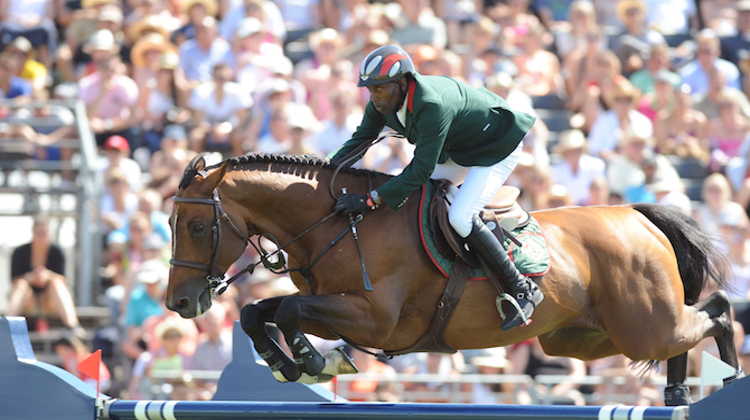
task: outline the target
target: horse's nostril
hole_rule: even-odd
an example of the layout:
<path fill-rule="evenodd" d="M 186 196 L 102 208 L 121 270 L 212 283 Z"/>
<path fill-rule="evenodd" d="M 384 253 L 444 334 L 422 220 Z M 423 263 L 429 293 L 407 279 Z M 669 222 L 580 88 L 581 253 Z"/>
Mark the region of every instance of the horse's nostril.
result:
<path fill-rule="evenodd" d="M 189 307 L 190 303 L 190 298 L 186 297 L 181 298 L 176 300 L 174 305 L 175 309 L 179 311 L 188 307 Z"/>

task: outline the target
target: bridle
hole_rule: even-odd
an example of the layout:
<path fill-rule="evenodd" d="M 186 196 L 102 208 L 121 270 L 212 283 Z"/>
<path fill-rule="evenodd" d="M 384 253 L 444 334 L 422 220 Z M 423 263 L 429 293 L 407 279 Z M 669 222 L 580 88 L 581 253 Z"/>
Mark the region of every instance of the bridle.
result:
<path fill-rule="evenodd" d="M 228 286 L 230 282 L 224 280 L 224 273 L 220 272 L 217 267 L 218 261 L 218 256 L 221 249 L 222 235 L 222 227 L 221 220 L 224 219 L 232 229 L 244 242 L 243 250 L 250 242 L 229 217 L 223 208 L 221 204 L 218 188 L 214 188 L 213 193 L 213 198 L 199 198 L 173 197 L 174 203 L 183 203 L 207 205 L 212 205 L 214 208 L 214 221 L 212 226 L 213 238 L 211 258 L 209 264 L 198 263 L 171 258 L 169 262 L 171 265 L 180 266 L 202 270 L 208 272 L 206 279 L 211 290 L 213 297 L 220 295 Z M 247 271 L 253 272 L 254 266 L 247 268 L 231 278 L 231 282 Z"/>
<path fill-rule="evenodd" d="M 285 268 L 286 261 L 281 251 L 338 213 L 334 212 L 329 214 L 300 234 L 282 246 L 271 234 L 265 233 L 257 234 L 261 238 L 265 238 L 273 242 L 276 247 L 275 251 L 269 252 L 264 249 L 259 239 L 256 244 L 246 237 L 232 221 L 222 206 L 218 188 L 214 188 L 212 198 L 189 198 L 173 196 L 173 201 L 178 204 L 180 203 L 210 205 L 214 206 L 213 239 L 211 258 L 209 264 L 186 261 L 171 258 L 169 263 L 174 266 L 180 266 L 197 269 L 207 272 L 206 280 L 212 297 L 216 298 L 224 292 L 230 284 L 246 273 L 252 274 L 256 266 L 262 263 L 264 267 L 277 274 L 284 274 L 297 271 L 301 273 L 314 296 L 315 291 L 311 269 L 327 251 L 349 232 L 350 227 L 346 228 L 334 239 L 305 267 Z M 260 256 L 260 261 L 250 264 L 228 279 L 224 280 L 225 274 L 218 269 L 218 256 L 221 249 L 222 233 L 222 218 L 226 221 L 232 229 L 244 242 L 243 250 L 250 243 Z M 363 219 L 359 214 L 354 220 L 355 225 Z M 277 261 L 271 261 L 270 257 L 277 255 Z M 254 236 L 253 232 L 249 232 L 250 237 Z"/>

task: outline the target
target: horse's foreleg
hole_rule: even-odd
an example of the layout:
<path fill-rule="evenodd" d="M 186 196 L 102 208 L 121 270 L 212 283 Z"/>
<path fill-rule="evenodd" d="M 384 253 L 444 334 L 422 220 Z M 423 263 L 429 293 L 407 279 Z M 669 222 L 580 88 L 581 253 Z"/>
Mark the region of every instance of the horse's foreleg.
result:
<path fill-rule="evenodd" d="M 699 311 L 704 311 L 709 314 L 710 325 L 707 329 L 705 336 L 714 336 L 718 347 L 721 360 L 735 368 L 736 374 L 723 380 L 725 386 L 744 376 L 741 367 L 739 366 L 737 352 L 734 342 L 734 333 L 731 316 L 731 302 L 729 297 L 726 292 L 719 290 L 702 301 L 698 302 L 695 306 Z"/>
<path fill-rule="evenodd" d="M 260 357 L 264 359 L 272 371 L 274 377 L 281 382 L 292 381 L 297 381 L 300 377 L 302 373 L 295 364 L 279 346 L 279 344 L 267 333 L 264 323 L 273 321 L 273 318 L 282 302 L 287 296 L 281 296 L 261 301 L 257 304 L 249 304 L 244 307 L 241 312 L 241 325 L 245 333 L 253 340 L 254 346 Z"/>
<path fill-rule="evenodd" d="M 325 361 L 323 357 L 311 344 L 307 338 L 302 332 L 299 326 L 302 318 L 302 311 L 299 297 L 295 298 L 290 298 L 282 302 L 273 319 L 284 335 L 287 343 L 294 357 L 294 361 L 302 371 L 313 377 L 321 373 L 325 365 Z"/>

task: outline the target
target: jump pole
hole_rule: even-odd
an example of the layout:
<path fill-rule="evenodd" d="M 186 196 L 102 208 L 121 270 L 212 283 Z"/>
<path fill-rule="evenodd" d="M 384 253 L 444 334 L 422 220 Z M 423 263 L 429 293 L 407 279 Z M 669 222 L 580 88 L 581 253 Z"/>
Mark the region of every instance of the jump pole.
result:
<path fill-rule="evenodd" d="M 100 414 L 100 419 L 123 420 L 176 420 L 261 419 L 301 420 L 314 419 L 391 420 L 424 419 L 452 419 L 473 420 L 482 419 L 509 420 L 513 419 L 560 420 L 682 420 L 687 418 L 688 407 L 596 406 L 482 405 L 451 404 L 383 403 L 308 403 L 276 402 L 196 401 L 114 401 L 105 402 Z"/>

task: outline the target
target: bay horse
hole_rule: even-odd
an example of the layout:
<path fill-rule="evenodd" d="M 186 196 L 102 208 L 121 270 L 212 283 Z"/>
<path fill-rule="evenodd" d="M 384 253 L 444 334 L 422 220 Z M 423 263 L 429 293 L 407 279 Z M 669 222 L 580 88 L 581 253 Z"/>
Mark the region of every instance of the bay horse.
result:
<path fill-rule="evenodd" d="M 292 279 L 300 292 L 268 299 L 242 308 L 241 325 L 279 381 L 322 381 L 353 370 L 346 363 L 320 355 L 302 333 L 309 333 L 328 339 L 343 337 L 354 345 L 394 352 L 409 348 L 426 333 L 447 280 L 432 263 L 422 245 L 418 224 L 418 198 L 415 192 L 397 213 L 386 206 L 367 212 L 357 225 L 358 245 L 349 233 L 350 220 L 333 212 L 335 190 L 362 194 L 388 181 L 389 175 L 349 167 L 338 172 L 328 160 L 313 157 L 257 154 L 231 158 L 209 168 L 201 155 L 188 165 L 178 191 L 170 220 L 173 231 L 173 256 L 166 298 L 168 308 L 189 319 L 209 309 L 213 293 L 227 286 L 221 282 L 227 269 L 240 257 L 252 236 L 272 237 L 288 253 Z M 712 244 L 709 236 L 689 217 L 672 208 L 655 204 L 605 207 L 572 207 L 532 212 L 545 233 L 552 269 L 538 281 L 546 299 L 536 310 L 530 325 L 502 333 L 495 303 L 496 291 L 488 281 L 469 281 L 443 335 L 456 350 L 504 346 L 538 336 L 545 353 L 588 360 L 622 353 L 633 361 L 650 365 L 667 359 L 666 404 L 677 405 L 691 402 L 686 380 L 687 352 L 706 337 L 715 337 L 722 360 L 735 368 L 737 374 L 725 380 L 725 385 L 742 376 L 734 346 L 729 297 L 720 289 L 699 302 L 700 291 L 710 279 L 721 288 L 727 286 L 721 272 L 722 256 Z M 293 361 L 265 331 L 266 322 L 276 322 L 290 348 Z M 364 265 L 374 288 L 366 292 L 362 279 Z"/>

